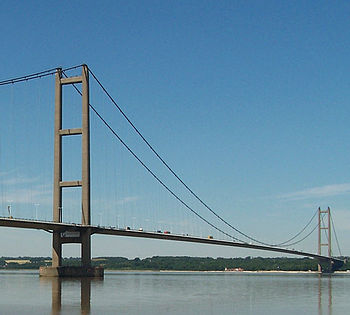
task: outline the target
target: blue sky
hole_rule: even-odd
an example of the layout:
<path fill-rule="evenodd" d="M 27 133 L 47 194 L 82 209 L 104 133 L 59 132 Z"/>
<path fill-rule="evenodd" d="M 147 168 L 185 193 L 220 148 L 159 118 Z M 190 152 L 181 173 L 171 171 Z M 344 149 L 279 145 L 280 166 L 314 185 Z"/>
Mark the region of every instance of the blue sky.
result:
<path fill-rule="evenodd" d="M 319 207 L 331 207 L 343 253 L 350 254 L 350 248 L 346 241 L 350 235 L 350 174 L 348 136 L 349 92 L 350 4 L 345 2 L 219 1 L 69 1 L 23 2 L 2 1 L 0 5 L 1 37 L 2 46 L 0 80 L 59 66 L 67 67 L 85 62 L 101 80 L 136 125 L 166 160 L 205 201 L 236 226 L 249 234 L 269 242 L 284 240 L 301 228 Z M 6 203 L 21 195 L 18 188 L 9 189 L 15 178 L 24 182 L 32 178 L 30 198 L 32 215 L 36 196 L 40 199 L 39 213 L 50 203 L 51 164 L 50 155 L 52 136 L 52 101 L 53 79 L 49 78 L 44 83 L 2 88 L 0 104 L 5 109 L 10 102 L 9 119 L 2 119 L 1 160 L 7 168 L 0 174 L 11 174 L 2 178 L 2 211 L 6 214 Z M 103 195 L 93 194 L 95 211 L 93 217 L 95 223 L 113 224 L 119 214 L 120 221 L 129 212 L 129 219 L 140 215 L 146 221 L 154 214 L 139 214 L 136 205 L 124 208 L 118 206 L 128 201 L 143 200 L 140 196 L 153 185 L 119 148 L 112 149 L 109 136 L 99 132 L 94 143 L 103 144 L 92 159 L 99 174 L 106 176 L 121 173 L 120 169 L 112 164 L 114 154 L 121 156 L 138 180 L 133 179 L 130 173 L 119 175 L 127 182 L 126 187 L 113 176 L 108 180 L 118 187 L 118 193 L 108 206 L 115 205 L 119 212 L 100 212 Z M 262 255 L 264 253 L 142 240 L 114 239 L 94 236 L 93 255 L 149 256 L 154 255 L 184 255 L 233 256 Z M 39 232 L 0 229 L 0 237 L 9 241 L 1 246 L 0 255 L 50 255 L 50 235 Z M 167 174 L 146 152 L 122 123 L 107 110 L 103 113 L 117 125 L 118 130 L 149 163 L 162 176 Z M 166 197 L 149 198 L 149 210 L 158 202 L 160 222 L 173 214 L 173 202 Z M 33 183 L 33 174 L 20 172 L 22 143 L 27 143 L 24 149 L 30 171 L 35 173 L 39 154 L 42 170 Z M 102 105 L 107 102 L 95 86 L 92 90 L 91 101 Z M 29 130 L 42 140 L 29 142 L 20 138 Z M 316 251 L 316 238 L 300 246 L 303 250 Z M 191 202 L 189 197 L 167 176 L 166 180 Z M 107 164 L 112 170 L 102 170 L 104 156 L 112 157 Z M 29 105 L 36 109 L 28 123 L 27 112 Z M 104 185 L 104 191 L 112 196 L 114 189 Z M 177 220 L 183 215 L 180 208 L 176 208 Z M 68 166 L 68 171 L 75 171 L 75 166 Z M 96 178 L 101 185 L 105 180 Z M 43 137 L 42 130 L 48 130 Z"/>

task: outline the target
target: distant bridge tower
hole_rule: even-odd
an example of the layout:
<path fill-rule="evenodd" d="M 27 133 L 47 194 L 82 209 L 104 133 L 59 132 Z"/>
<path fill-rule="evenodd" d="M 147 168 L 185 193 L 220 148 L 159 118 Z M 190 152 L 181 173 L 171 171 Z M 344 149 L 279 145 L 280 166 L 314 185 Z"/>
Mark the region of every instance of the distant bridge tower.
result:
<path fill-rule="evenodd" d="M 55 115 L 54 138 L 54 174 L 53 197 L 53 222 L 62 222 L 62 190 L 67 188 L 76 187 L 81 187 L 81 207 L 82 219 L 81 224 L 87 228 L 77 231 L 53 231 L 52 267 L 44 268 L 40 269 L 40 275 L 47 276 L 103 276 L 103 268 L 91 268 L 91 233 L 90 194 L 90 145 L 89 100 L 89 71 L 87 66 L 83 64 L 81 76 L 62 78 L 62 68 L 57 68 L 55 79 Z M 62 136 L 81 135 L 82 149 L 82 157 L 81 161 L 82 175 L 81 179 L 74 181 L 63 181 L 62 174 Z M 82 88 L 82 128 L 62 129 L 62 86 L 72 84 L 81 84 Z M 62 267 L 62 245 L 66 243 L 81 243 L 81 267 Z"/>
<path fill-rule="evenodd" d="M 327 210 L 322 210 L 319 206 L 318 211 L 318 255 L 322 255 L 322 249 L 323 247 L 327 247 L 327 251 L 328 257 L 332 257 L 331 246 L 331 223 L 330 210 L 329 206 Z M 328 268 L 330 272 L 332 269 L 332 264 L 330 260 Z M 322 270 L 321 266 L 322 265 L 318 264 L 318 271 L 321 272 Z M 327 217 L 325 221 L 324 221 L 322 217 L 326 215 Z M 326 232 L 324 236 L 323 230 L 324 231 Z"/>

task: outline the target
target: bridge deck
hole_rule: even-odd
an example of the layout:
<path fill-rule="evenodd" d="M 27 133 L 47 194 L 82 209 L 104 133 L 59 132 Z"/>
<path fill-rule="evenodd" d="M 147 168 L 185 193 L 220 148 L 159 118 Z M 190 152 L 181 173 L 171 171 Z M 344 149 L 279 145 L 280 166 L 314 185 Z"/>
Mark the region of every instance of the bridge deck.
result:
<path fill-rule="evenodd" d="M 120 229 L 120 228 L 93 226 L 84 226 L 80 224 L 64 223 L 59 223 L 48 221 L 43 221 L 0 217 L 0 226 L 18 228 L 35 229 L 44 230 L 50 232 L 54 231 L 58 232 L 73 231 L 80 231 L 89 228 L 92 234 L 117 235 L 120 236 L 169 240 L 187 242 L 236 247 L 237 247 L 284 253 L 301 256 L 314 258 L 323 261 L 327 261 L 331 260 L 335 262 L 342 263 L 341 259 L 314 254 L 300 251 L 277 247 L 251 244 L 232 241 L 221 240 L 174 234 L 167 234 L 155 232 Z"/>

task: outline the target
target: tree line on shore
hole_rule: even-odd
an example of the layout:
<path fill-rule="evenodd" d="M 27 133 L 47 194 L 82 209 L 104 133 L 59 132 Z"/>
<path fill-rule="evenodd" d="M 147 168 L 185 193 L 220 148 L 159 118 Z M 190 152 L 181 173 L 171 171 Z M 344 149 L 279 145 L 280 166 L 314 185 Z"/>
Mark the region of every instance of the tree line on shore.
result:
<path fill-rule="evenodd" d="M 274 270 L 289 271 L 317 271 L 317 261 L 309 258 L 288 258 L 284 257 L 272 258 L 254 257 L 234 258 L 189 257 L 187 256 L 155 256 L 142 259 L 138 258 L 130 259 L 122 257 L 101 257 L 93 258 L 92 263 L 95 266 L 102 266 L 106 269 L 115 270 L 150 270 L 154 271 L 163 270 L 186 271 L 216 271 L 233 270 L 262 271 Z M 51 263 L 51 257 L 0 257 L 0 268 L 5 269 L 37 269 L 41 266 L 49 266 Z M 77 266 L 80 265 L 80 258 L 63 258 L 63 265 Z M 350 262 L 346 262 L 340 270 L 350 270 Z"/>

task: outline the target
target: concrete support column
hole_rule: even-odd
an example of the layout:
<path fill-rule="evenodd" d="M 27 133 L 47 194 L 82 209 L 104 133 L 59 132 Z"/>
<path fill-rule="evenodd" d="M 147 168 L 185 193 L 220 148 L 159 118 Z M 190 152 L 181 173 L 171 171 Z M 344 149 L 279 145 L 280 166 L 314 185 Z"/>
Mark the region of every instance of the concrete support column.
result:
<path fill-rule="evenodd" d="M 52 267 L 60 267 L 62 264 L 62 244 L 60 234 L 59 232 L 54 232 L 53 235 L 53 240 L 52 259 Z"/>
<path fill-rule="evenodd" d="M 90 210 L 90 135 L 89 102 L 89 76 L 88 67 L 85 65 L 83 65 L 82 70 L 82 225 L 91 225 Z"/>
<path fill-rule="evenodd" d="M 318 211 L 318 255 L 321 255 L 321 209 L 319 206 Z M 318 264 L 318 272 L 320 273 L 322 272 L 322 268 L 320 262 Z"/>
<path fill-rule="evenodd" d="M 61 83 L 62 71 L 59 67 L 56 72 L 55 79 L 55 110 L 54 133 L 54 172 L 53 195 L 53 222 L 62 222 L 62 216 L 61 212 L 62 206 L 62 190 L 60 186 L 60 183 L 62 179 L 62 139 L 60 133 L 61 128 L 62 130 L 62 87 Z M 57 267 L 61 266 L 62 258 L 62 244 L 61 240 L 60 233 L 54 231 L 53 236 L 52 265 L 53 267 Z"/>
<path fill-rule="evenodd" d="M 332 257 L 331 242 L 331 219 L 330 208 L 329 206 L 327 210 L 328 218 L 328 257 Z M 331 272 L 333 267 L 332 265 L 332 261 L 330 259 L 329 263 L 329 267 L 328 267 L 330 272 Z"/>
<path fill-rule="evenodd" d="M 91 265 L 91 233 L 90 229 L 87 229 L 87 230 L 81 233 L 81 263 L 83 267 L 90 267 Z"/>
<path fill-rule="evenodd" d="M 331 218 L 330 209 L 329 206 L 327 210 L 328 218 L 328 257 L 331 257 L 332 256 L 331 245 Z"/>
<path fill-rule="evenodd" d="M 90 208 L 90 130 L 89 107 L 89 76 L 88 67 L 85 65 L 83 65 L 82 70 L 82 225 L 91 225 Z M 90 267 L 91 263 L 91 232 L 88 228 L 81 236 L 82 245 L 81 248 L 82 253 L 81 254 L 82 267 Z"/>

